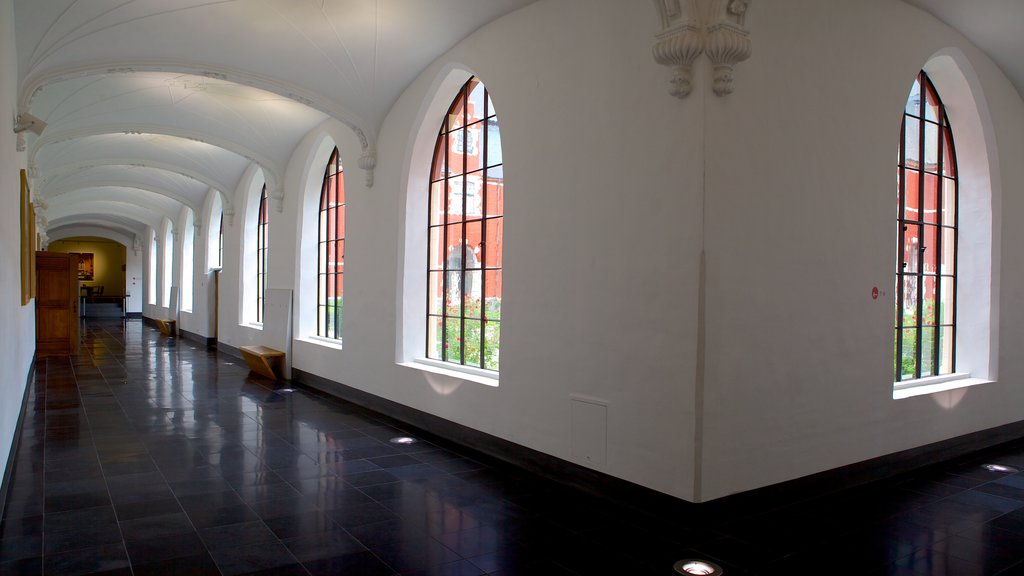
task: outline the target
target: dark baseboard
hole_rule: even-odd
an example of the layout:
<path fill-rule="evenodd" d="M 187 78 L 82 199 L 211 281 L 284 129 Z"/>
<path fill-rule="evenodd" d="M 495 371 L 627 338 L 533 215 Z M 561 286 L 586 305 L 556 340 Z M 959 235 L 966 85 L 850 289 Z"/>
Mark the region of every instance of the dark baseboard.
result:
<path fill-rule="evenodd" d="M 222 352 L 231 356 L 238 359 L 244 359 L 239 348 L 230 345 L 220 341 L 217 341 L 215 345 L 218 352 Z"/>
<path fill-rule="evenodd" d="M 34 377 L 36 358 L 33 357 L 28 374 L 26 379 L 21 406 L 11 447 L 6 464 L 2 481 L 0 485 L 0 518 L 3 517 L 6 511 L 6 505 L 9 487 L 14 473 L 14 469 L 23 428 L 32 381 Z"/>
<path fill-rule="evenodd" d="M 362 406 L 415 429 L 409 431 L 433 442 L 467 449 L 490 460 L 509 465 L 641 511 L 663 517 L 668 514 L 681 513 L 706 517 L 710 523 L 723 523 L 758 510 L 768 510 L 830 494 L 845 489 L 897 476 L 966 457 L 980 457 L 985 450 L 1024 439 L 1024 421 L 1017 422 L 874 458 L 799 478 L 702 503 L 693 503 L 566 461 L 436 416 L 293 367 L 292 372 L 293 383 L 320 394 L 341 399 Z"/>
<path fill-rule="evenodd" d="M 125 316 L 128 319 L 142 319 L 143 317 L 142 313 L 140 312 L 127 312 Z"/>
<path fill-rule="evenodd" d="M 182 329 L 178 329 L 179 334 L 183 339 L 192 341 L 200 344 L 208 348 L 217 348 L 217 342 L 216 338 L 202 336 Z"/>

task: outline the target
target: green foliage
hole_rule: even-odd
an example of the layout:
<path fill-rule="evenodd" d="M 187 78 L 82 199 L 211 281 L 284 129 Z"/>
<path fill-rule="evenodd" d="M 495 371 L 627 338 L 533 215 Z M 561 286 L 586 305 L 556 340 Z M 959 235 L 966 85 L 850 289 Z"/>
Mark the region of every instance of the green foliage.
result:
<path fill-rule="evenodd" d="M 483 302 L 479 299 L 468 299 L 463 320 L 459 318 L 461 310 L 457 304 L 446 306 L 447 319 L 445 328 L 444 357 L 446 361 L 498 371 L 499 367 L 500 337 L 500 312 L 501 302 L 500 298 L 488 298 Z M 442 340 L 442 327 L 439 323 L 436 327 L 438 343 Z M 486 318 L 481 318 L 481 308 L 484 312 Z"/>

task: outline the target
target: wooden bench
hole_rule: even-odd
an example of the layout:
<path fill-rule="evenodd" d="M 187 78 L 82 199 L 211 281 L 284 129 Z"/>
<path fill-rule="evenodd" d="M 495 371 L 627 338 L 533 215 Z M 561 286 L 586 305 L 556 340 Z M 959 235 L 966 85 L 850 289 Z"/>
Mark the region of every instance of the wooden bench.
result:
<path fill-rule="evenodd" d="M 240 350 L 247 364 L 252 371 L 271 379 L 279 380 L 278 371 L 285 355 L 284 352 L 264 346 L 241 346 Z"/>
<path fill-rule="evenodd" d="M 176 336 L 176 320 L 170 319 L 156 319 L 155 321 L 159 329 L 164 335 L 171 336 Z"/>

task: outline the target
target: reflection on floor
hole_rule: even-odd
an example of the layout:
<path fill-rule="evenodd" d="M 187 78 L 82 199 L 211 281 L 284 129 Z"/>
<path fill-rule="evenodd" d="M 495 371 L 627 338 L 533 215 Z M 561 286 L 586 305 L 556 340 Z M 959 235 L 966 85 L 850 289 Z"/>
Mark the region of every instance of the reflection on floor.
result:
<path fill-rule="evenodd" d="M 388 439 L 411 433 L 400 424 L 359 407 L 302 392 L 275 392 L 271 381 L 251 377 L 241 361 L 163 336 L 140 321 L 88 320 L 80 356 L 38 361 L 0 536 L 0 574 L 345 574 L 546 575 L 573 574 L 671 575 L 674 561 L 694 557 L 715 560 L 729 576 L 745 574 L 954 574 L 960 576 L 1024 573 L 1024 474 L 989 471 L 973 458 L 810 501 L 773 508 L 732 510 L 718 518 L 704 518 L 707 507 L 693 507 L 693 514 L 653 515 L 564 488 L 460 450 L 423 441 L 410 445 L 392 444 Z M 986 460 L 1024 468 L 1024 444 L 988 452 Z"/>

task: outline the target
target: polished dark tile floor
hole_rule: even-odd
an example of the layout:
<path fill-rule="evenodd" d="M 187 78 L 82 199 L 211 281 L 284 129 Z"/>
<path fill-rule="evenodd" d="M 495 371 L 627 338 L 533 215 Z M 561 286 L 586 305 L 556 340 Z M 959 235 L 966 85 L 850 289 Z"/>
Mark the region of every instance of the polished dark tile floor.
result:
<path fill-rule="evenodd" d="M 694 557 L 716 560 L 729 576 L 756 574 L 1024 575 L 1024 474 L 995 473 L 981 467 L 980 455 L 867 486 L 797 503 L 754 506 L 680 506 L 676 512 L 648 513 L 564 488 L 464 451 L 423 440 L 409 447 L 389 443 L 391 437 L 407 434 L 397 422 L 354 405 L 302 392 L 274 391 L 274 383 L 250 376 L 241 361 L 160 334 L 136 321 L 89 320 L 80 356 L 38 360 L 0 535 L 0 574 L 143 574 L 546 575 L 580 574 L 670 575 L 675 559 Z M 985 453 L 985 460 L 1024 468 L 1024 442 Z"/>

